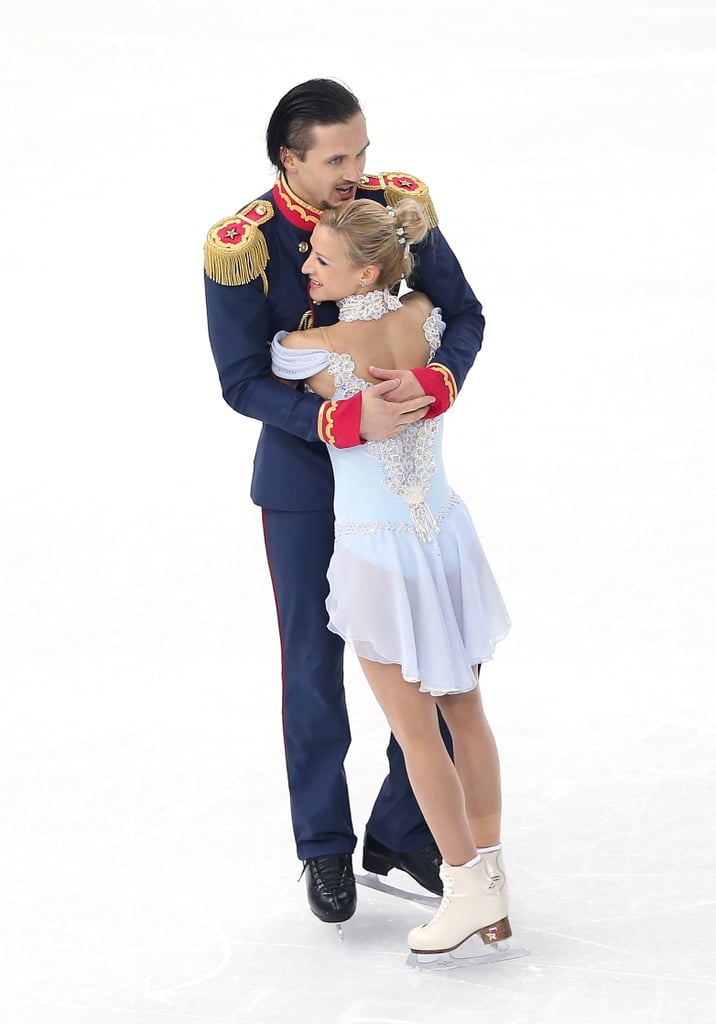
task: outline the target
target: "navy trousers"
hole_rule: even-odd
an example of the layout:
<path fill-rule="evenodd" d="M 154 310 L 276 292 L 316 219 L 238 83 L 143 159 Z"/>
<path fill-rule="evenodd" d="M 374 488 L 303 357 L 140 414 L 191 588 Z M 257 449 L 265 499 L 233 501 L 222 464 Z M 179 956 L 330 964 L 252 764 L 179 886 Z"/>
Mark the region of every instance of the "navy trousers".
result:
<path fill-rule="evenodd" d="M 343 640 L 328 630 L 325 603 L 328 591 L 326 575 L 334 543 L 334 519 L 332 510 L 290 512 L 264 509 L 263 514 L 264 536 L 275 596 L 281 642 L 283 687 L 283 724 L 291 813 L 298 857 L 303 860 L 324 854 L 353 852 L 356 842 L 351 816 L 344 762 L 351 740 L 343 682 Z M 402 752 L 391 734 L 387 752 L 389 772 L 381 788 L 366 827 L 377 841 L 396 851 L 418 850 L 432 839 L 409 784 Z M 450 747 L 448 731 L 441 720 L 444 738 Z"/>

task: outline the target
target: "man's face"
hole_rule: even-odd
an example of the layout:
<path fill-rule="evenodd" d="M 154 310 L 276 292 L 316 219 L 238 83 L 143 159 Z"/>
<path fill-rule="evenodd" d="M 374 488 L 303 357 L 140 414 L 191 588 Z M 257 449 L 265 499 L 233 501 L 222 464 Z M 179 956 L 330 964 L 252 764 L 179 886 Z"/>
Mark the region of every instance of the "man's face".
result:
<path fill-rule="evenodd" d="M 283 156 L 286 179 L 289 186 L 298 197 L 317 209 L 328 209 L 355 198 L 357 186 L 364 171 L 367 148 L 369 144 L 364 116 L 360 112 L 345 124 L 325 125 L 314 125 L 312 129 L 313 144 L 302 162 L 294 151 L 286 150 Z"/>

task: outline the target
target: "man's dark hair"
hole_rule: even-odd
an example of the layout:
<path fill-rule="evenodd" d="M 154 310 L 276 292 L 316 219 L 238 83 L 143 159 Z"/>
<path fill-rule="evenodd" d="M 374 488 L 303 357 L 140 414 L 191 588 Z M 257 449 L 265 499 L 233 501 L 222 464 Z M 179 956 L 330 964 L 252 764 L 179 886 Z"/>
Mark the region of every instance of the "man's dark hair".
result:
<path fill-rule="evenodd" d="M 282 147 L 294 150 L 302 162 L 312 143 L 312 128 L 316 125 L 345 124 L 361 111 L 360 103 L 354 94 L 343 85 L 331 79 L 312 79 L 296 86 L 283 96 L 272 113 L 266 132 L 266 142 L 268 157 L 276 169 L 283 169 L 280 153 Z"/>

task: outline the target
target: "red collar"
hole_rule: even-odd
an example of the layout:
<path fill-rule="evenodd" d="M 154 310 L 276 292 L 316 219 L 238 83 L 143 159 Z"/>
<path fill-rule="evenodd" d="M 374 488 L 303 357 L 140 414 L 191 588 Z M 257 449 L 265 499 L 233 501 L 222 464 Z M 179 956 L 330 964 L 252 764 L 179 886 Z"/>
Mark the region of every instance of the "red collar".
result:
<path fill-rule="evenodd" d="M 279 175 L 272 192 L 272 198 L 277 208 L 293 226 L 309 232 L 319 223 L 321 216 L 321 211 L 300 199 L 289 187 L 283 175 Z"/>

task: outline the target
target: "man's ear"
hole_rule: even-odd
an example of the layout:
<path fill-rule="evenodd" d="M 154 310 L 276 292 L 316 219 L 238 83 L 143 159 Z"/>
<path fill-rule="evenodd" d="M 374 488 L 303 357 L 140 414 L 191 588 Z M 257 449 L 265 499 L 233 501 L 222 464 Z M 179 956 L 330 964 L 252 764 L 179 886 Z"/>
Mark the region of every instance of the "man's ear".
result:
<path fill-rule="evenodd" d="M 281 147 L 279 153 L 283 167 L 293 170 L 295 167 L 297 160 L 295 152 L 287 147 Z"/>

